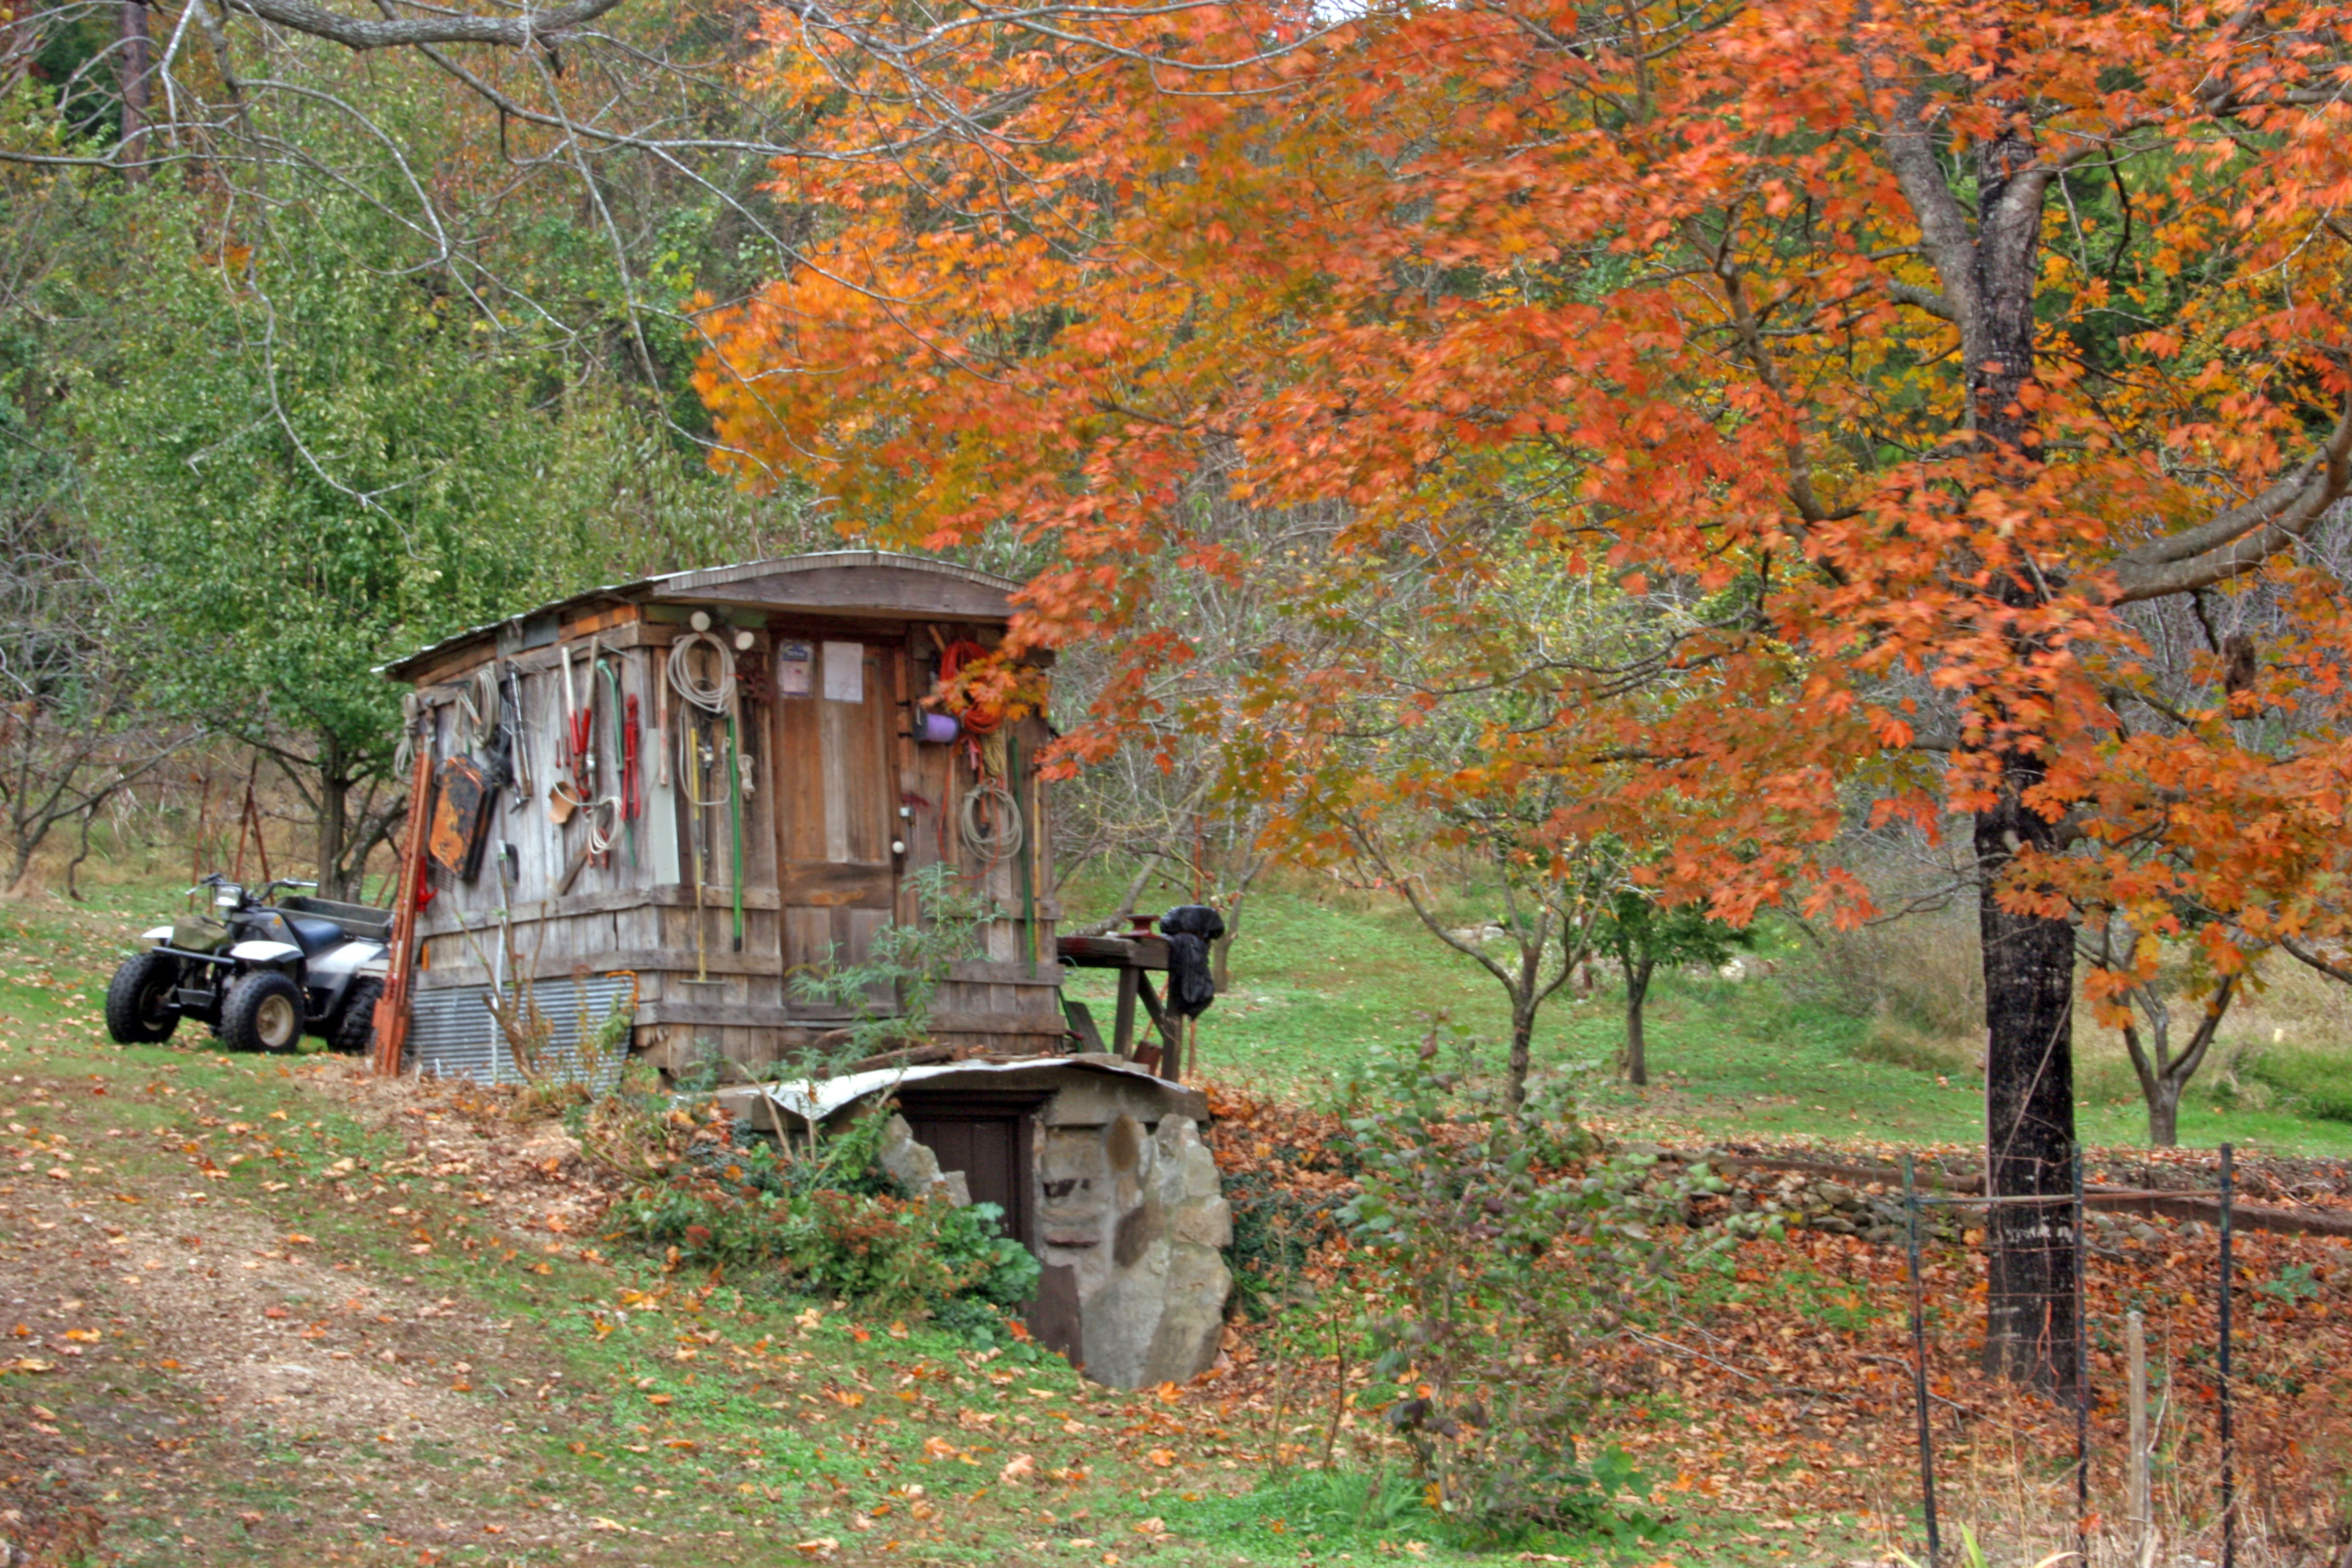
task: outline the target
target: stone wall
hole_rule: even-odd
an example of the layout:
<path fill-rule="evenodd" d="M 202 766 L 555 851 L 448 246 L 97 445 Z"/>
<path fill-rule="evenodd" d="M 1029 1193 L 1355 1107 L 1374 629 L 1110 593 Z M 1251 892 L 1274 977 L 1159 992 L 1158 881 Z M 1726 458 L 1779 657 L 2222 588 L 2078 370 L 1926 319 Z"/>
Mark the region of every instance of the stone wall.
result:
<path fill-rule="evenodd" d="M 1214 1163 L 1191 1116 L 1168 1115 L 1150 1132 L 1131 1114 L 1120 1113 L 1102 1126 L 1056 1124 L 1050 1111 L 1039 1128 L 1039 1256 L 1048 1270 L 1067 1269 L 1066 1286 L 1076 1301 L 1080 1368 L 1093 1380 L 1121 1389 L 1186 1381 L 1210 1367 L 1217 1353 L 1231 1279 L 1222 1254 L 1231 1239 L 1231 1218 Z"/>

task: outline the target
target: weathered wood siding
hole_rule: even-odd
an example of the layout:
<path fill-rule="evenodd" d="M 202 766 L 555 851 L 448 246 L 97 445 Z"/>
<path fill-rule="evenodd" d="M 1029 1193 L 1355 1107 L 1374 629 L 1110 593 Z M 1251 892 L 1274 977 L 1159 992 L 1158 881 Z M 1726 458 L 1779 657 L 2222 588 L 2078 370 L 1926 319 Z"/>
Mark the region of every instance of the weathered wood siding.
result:
<path fill-rule="evenodd" d="M 956 748 L 917 744 L 908 727 L 940 637 L 995 641 L 1000 627 L 967 620 L 889 622 L 787 603 L 793 583 L 730 584 L 719 630 L 753 632 L 742 661 L 764 671 L 771 701 L 745 700 L 742 739 L 752 783 L 743 805 L 742 942 L 733 940 L 734 869 L 724 802 L 705 811 L 701 910 L 693 880 L 695 826 L 677 753 L 685 704 L 665 688 L 663 658 L 693 604 L 593 605 L 570 617 L 555 642 L 503 655 L 520 685 L 529 800 L 502 789 L 480 875 L 473 883 L 446 882 L 422 913 L 419 987 L 485 984 L 499 966 L 500 931 L 511 930 L 520 969 L 537 981 L 628 970 L 640 979 L 635 1045 L 669 1068 L 712 1050 L 751 1067 L 791 1056 L 849 1015 L 795 998 L 789 979 L 795 967 L 864 959 L 883 923 L 919 918 L 906 874 L 946 858 L 1003 912 L 984 931 L 984 953 L 942 987 L 933 1011 L 936 1038 L 961 1048 L 1058 1050 L 1063 1032 L 1044 844 L 1051 842 L 1050 796 L 1033 801 L 1034 758 L 1049 739 L 1042 718 L 1010 727 L 1024 837 L 1020 853 L 988 866 L 962 842 L 960 818 L 973 776 Z M 565 894 L 555 890 L 585 837 L 584 812 L 559 829 L 545 806 L 563 748 L 562 648 L 572 647 L 574 688 L 583 680 L 584 642 L 592 633 L 640 708 L 642 815 L 603 866 L 583 865 Z M 435 662 L 420 692 L 431 710 L 436 756 L 473 750 L 458 701 L 491 648 Z M 805 642 L 817 655 L 807 696 L 782 696 L 776 684 L 779 649 Z M 826 697 L 826 645 L 856 648 L 857 700 Z M 833 587 L 832 596 L 872 600 L 877 584 Z M 512 883 L 499 877 L 499 846 L 515 849 Z M 609 720 L 595 740 L 609 748 Z"/>

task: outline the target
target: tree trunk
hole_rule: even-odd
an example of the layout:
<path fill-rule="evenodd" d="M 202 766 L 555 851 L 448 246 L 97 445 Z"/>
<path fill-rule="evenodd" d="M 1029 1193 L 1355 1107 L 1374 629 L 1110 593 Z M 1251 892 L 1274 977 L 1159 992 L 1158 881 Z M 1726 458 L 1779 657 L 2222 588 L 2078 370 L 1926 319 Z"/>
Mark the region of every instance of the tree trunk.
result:
<path fill-rule="evenodd" d="M 1538 1005 L 1530 989 L 1526 998 L 1514 996 L 1513 1006 L 1512 1034 L 1507 1064 L 1506 1092 L 1507 1106 L 1515 1111 L 1523 1104 L 1531 1060 L 1531 1040 Z"/>
<path fill-rule="evenodd" d="M 2074 1385 L 2074 1324 L 2079 1245 L 2067 1205 L 2074 1148 L 2071 1012 L 2075 942 L 2071 921 L 2005 911 L 1997 899 L 2002 876 L 2021 850 L 2054 848 L 2053 825 L 2023 798 L 2046 776 L 2037 741 L 2026 731 L 2002 743 L 1995 800 L 1974 821 L 1987 1024 L 1987 1163 L 1991 1196 L 2023 1200 L 1990 1209 L 1986 1369 L 1992 1373 L 2060 1392 Z M 2021 111 L 1977 146 L 1978 225 L 1972 261 L 1975 321 L 1962 335 L 1977 448 L 1995 468 L 1987 482 L 2005 492 L 2029 484 L 2039 465 L 2041 438 L 2032 412 L 2035 283 L 2047 184 L 2029 122 Z M 2047 596 L 2043 580 L 2029 559 L 1990 559 L 1987 589 L 2006 608 L 2026 618 Z M 2005 632 L 2025 696 L 2037 696 L 2024 673 L 2047 648 L 2030 637 Z M 2006 695 L 1983 698 L 1993 725 L 2016 721 Z"/>
<path fill-rule="evenodd" d="M 2168 1077 L 2159 1079 L 2147 1105 L 2150 1144 L 2158 1148 L 2170 1148 L 2178 1145 L 2178 1116 L 2183 1084 Z"/>
<path fill-rule="evenodd" d="M 1997 1204 L 1990 1211 L 1986 1371 L 2057 1391 L 2073 1385 L 2076 1242 L 2068 1208 L 2074 1136 L 2071 1021 L 2074 940 L 2069 921 L 2005 910 L 1997 900 L 1998 885 L 2017 847 L 2048 842 L 2052 826 L 2019 798 L 2041 776 L 2039 763 L 2012 756 L 2005 769 L 1999 802 L 1975 818 L 1974 843 L 1980 873 L 1979 917 L 1987 1013 L 1987 1159 L 1993 1197 L 2049 1200 Z"/>
<path fill-rule="evenodd" d="M 1624 1069 L 1627 1081 L 1635 1086 L 1646 1086 L 1647 1080 L 1643 1012 L 1647 990 L 1654 967 L 1654 960 L 1645 958 L 1627 966 L 1626 978 Z"/>
<path fill-rule="evenodd" d="M 121 47 L 118 75 L 121 112 L 121 149 L 124 158 L 124 177 L 131 183 L 143 183 L 148 174 L 142 162 L 146 154 L 145 132 L 149 122 L 151 52 L 148 7 L 143 0 L 121 0 L 119 9 L 119 31 Z"/>
<path fill-rule="evenodd" d="M 318 879 L 323 897 L 341 900 L 354 897 L 347 889 L 342 863 L 347 839 L 346 812 L 352 781 L 343 773 L 341 746 L 331 736 L 322 738 L 319 762 L 319 791 L 317 801 Z"/>

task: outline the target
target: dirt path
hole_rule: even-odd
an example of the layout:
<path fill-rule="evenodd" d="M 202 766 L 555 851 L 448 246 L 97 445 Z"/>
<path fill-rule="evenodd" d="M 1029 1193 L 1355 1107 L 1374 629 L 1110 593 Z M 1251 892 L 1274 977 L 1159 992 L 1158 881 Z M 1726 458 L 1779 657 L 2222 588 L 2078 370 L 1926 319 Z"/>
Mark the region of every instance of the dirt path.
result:
<path fill-rule="evenodd" d="M 182 1133 L 199 1130 L 171 1112 L 130 1126 L 101 1085 L 10 1075 L 0 1195 L 0 1325 L 11 1371 L 1 1395 L 28 1418 L 0 1431 L 0 1523 L 21 1540 L 56 1539 L 102 1519 L 107 1549 L 127 1562 L 408 1561 L 485 1538 L 542 1550 L 578 1543 L 590 1527 L 559 1501 L 519 1509 L 509 1478 L 542 1469 L 513 1407 L 543 1416 L 557 1372 L 471 1302 L 426 1291 L 223 1190 L 212 1150 Z"/>
<path fill-rule="evenodd" d="M 982 1460 L 995 1407 L 1076 1394 L 1067 1368 L 971 1377 L 980 1363 L 915 1348 L 897 1323 L 871 1330 L 818 1309 L 746 1300 L 709 1281 L 671 1279 L 596 1233 L 614 1190 L 554 1122 L 516 1123 L 512 1106 L 460 1088 L 385 1084 L 332 1058 L 278 1062 L 197 1052 L 92 1052 L 75 1029 L 40 1037 L 0 1027 L 0 1568 L 76 1564 L 491 1564 L 1013 1563 L 987 1542 L 1024 1528 L 1024 1491 L 983 1510 L 948 1510 L 926 1493 L 985 1484 L 1007 1460 Z M 1035 1468 L 1065 1491 L 1092 1486 L 1093 1465 L 1055 1454 L 1100 1440 L 1091 1422 L 1033 1445 Z M 1083 1540 L 1087 1509 L 1043 1512 L 1044 1526 Z M 1066 1420 L 1041 1408 L 1007 1420 L 1052 1430 Z M 992 1406 L 979 1413 L 932 1397 L 933 1385 Z"/>

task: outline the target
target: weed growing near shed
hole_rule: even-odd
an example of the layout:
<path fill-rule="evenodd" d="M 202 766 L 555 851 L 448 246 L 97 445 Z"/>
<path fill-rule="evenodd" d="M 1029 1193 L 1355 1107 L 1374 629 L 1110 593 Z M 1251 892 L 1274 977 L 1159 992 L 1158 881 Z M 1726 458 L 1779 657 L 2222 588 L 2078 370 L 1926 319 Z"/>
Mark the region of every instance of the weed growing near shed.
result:
<path fill-rule="evenodd" d="M 1684 1223 L 1694 1198 L 1724 1191 L 1724 1183 L 1701 1165 L 1658 1182 L 1649 1159 L 1601 1160 L 1556 1078 L 1516 1113 L 1438 1068 L 1434 1033 L 1416 1057 L 1374 1055 L 1353 1089 L 1344 1122 L 1361 1184 L 1340 1215 L 1364 1249 L 1353 1272 L 1375 1361 L 1366 1398 L 1406 1442 L 1433 1503 L 1461 1535 L 1506 1542 L 1537 1530 L 1587 1531 L 1627 1523 L 1614 1503 L 1639 1480 L 1616 1450 L 1593 1441 L 1608 1386 L 1590 1352 L 1630 1322 L 1688 1297 L 1710 1272 L 1720 1275 L 1741 1236 L 1761 1226 L 1732 1223 L 1700 1231 Z"/>

